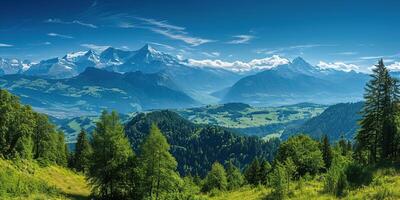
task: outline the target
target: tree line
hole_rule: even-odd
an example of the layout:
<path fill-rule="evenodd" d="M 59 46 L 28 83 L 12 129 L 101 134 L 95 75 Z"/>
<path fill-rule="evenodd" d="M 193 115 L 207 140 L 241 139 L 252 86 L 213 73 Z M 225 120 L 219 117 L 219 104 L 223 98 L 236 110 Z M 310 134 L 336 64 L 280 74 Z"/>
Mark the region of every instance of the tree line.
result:
<path fill-rule="evenodd" d="M 93 134 L 93 139 L 89 142 L 84 131 L 79 134 L 75 157 L 75 169 L 86 172 L 93 189 L 93 195 L 100 199 L 197 199 L 201 193 L 211 193 L 215 191 L 227 191 L 237 189 L 245 185 L 264 185 L 273 187 L 275 192 L 273 198 L 284 197 L 290 190 L 291 182 L 307 176 L 314 176 L 319 173 L 327 172 L 332 164 L 334 157 L 333 150 L 326 136 L 322 141 L 317 141 L 305 135 L 300 135 L 292 137 L 280 145 L 276 156 L 272 163 L 265 159 L 255 157 L 252 162 L 243 169 L 238 167 L 230 160 L 223 163 L 215 161 L 205 176 L 191 175 L 182 176 L 178 173 L 176 160 L 170 152 L 170 147 L 165 136 L 154 122 L 149 129 L 149 134 L 145 137 L 140 145 L 137 154 L 133 150 L 116 112 L 109 113 L 103 112 Z M 337 144 L 337 149 L 340 149 L 340 155 L 347 156 L 351 150 L 351 145 L 344 140 Z"/>
<path fill-rule="evenodd" d="M 67 166 L 69 153 L 65 141 L 63 132 L 57 130 L 55 126 L 49 121 L 47 116 L 33 111 L 30 106 L 21 104 L 18 97 L 13 95 L 6 90 L 0 89 L 0 157 L 8 159 L 15 159 L 19 158 L 24 159 L 34 159 L 45 165 L 50 164 L 57 164 L 63 166 Z"/>

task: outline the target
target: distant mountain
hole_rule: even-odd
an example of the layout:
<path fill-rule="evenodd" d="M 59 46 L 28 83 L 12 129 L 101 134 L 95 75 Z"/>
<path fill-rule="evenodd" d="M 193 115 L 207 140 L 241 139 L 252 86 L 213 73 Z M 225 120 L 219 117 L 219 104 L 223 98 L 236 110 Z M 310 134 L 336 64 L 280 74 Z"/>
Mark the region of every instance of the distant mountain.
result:
<path fill-rule="evenodd" d="M 22 60 L 14 59 L 0 58 L 0 75 L 9 74 L 15 74 L 22 73 L 28 69 L 32 64 L 30 61 L 26 60 L 20 61 Z"/>
<path fill-rule="evenodd" d="M 357 103 L 341 103 L 328 107 L 324 112 L 317 116 L 310 119 L 303 124 L 299 126 L 295 127 L 291 127 L 285 130 L 281 138 L 286 139 L 291 136 L 296 134 L 303 133 L 307 134 L 316 139 L 320 139 L 326 133 L 332 142 L 339 140 L 342 136 L 350 140 L 354 139 L 356 132 L 359 127 L 357 122 L 360 120 L 360 112 L 363 106 L 363 102 L 359 102 Z"/>
<path fill-rule="evenodd" d="M 55 58 L 47 60 L 42 61 L 37 64 L 31 66 L 25 73 L 27 75 L 37 76 L 54 79 L 69 78 L 76 76 L 84 71 L 87 67 L 96 67 L 99 63 L 99 55 L 95 52 L 91 50 L 85 52 L 77 52 L 68 54 L 61 58 Z"/>
<path fill-rule="evenodd" d="M 193 97 L 206 98 L 211 98 L 210 93 L 232 85 L 236 81 L 244 76 L 227 70 L 208 67 L 200 67 L 190 66 L 185 62 L 173 56 L 156 50 L 148 44 L 136 51 L 127 51 L 110 47 L 98 54 L 92 50 L 72 53 L 68 54 L 61 58 L 56 58 L 45 60 L 31 66 L 24 73 L 28 75 L 52 79 L 58 79 L 75 77 L 90 67 L 121 73 L 140 71 L 144 73 L 161 73 L 169 77 L 183 90 Z"/>
<path fill-rule="evenodd" d="M 7 75 L 0 77 L 0 87 L 7 89 L 20 97 L 23 103 L 30 104 L 38 110 L 47 114 L 64 118 L 85 115 L 96 115 L 103 109 L 114 109 L 121 113 L 127 113 L 139 110 L 187 107 L 197 105 L 196 101 L 181 91 L 170 78 L 159 73 L 155 74 L 145 74 L 141 72 L 131 72 L 122 74 L 94 68 L 87 68 L 84 72 L 73 78 L 62 79 L 56 80 L 24 75 Z"/>
<path fill-rule="evenodd" d="M 307 102 L 327 104 L 341 102 L 345 102 L 361 100 L 365 84 L 369 79 L 368 74 L 359 73 L 352 71 L 348 72 L 331 69 L 322 69 L 311 65 L 301 58 L 295 58 L 292 62 L 242 78 L 226 91 L 222 101 L 225 102 L 236 102 L 238 101 L 258 105 L 271 105 L 292 104 L 302 102 Z"/>
<path fill-rule="evenodd" d="M 151 124 L 156 123 L 166 137 L 171 147 L 171 152 L 178 162 L 178 171 L 182 174 L 187 174 L 204 176 L 208 171 L 216 160 L 221 163 L 225 163 L 230 160 L 242 169 L 256 157 L 271 160 L 275 154 L 279 141 L 273 140 L 266 142 L 257 137 L 241 136 L 233 132 L 219 126 L 205 125 L 198 125 L 194 124 L 171 111 L 156 111 L 148 113 L 141 113 L 137 115 L 129 122 L 125 125 L 125 131 L 134 149 L 139 152 L 140 144 L 147 135 Z"/>

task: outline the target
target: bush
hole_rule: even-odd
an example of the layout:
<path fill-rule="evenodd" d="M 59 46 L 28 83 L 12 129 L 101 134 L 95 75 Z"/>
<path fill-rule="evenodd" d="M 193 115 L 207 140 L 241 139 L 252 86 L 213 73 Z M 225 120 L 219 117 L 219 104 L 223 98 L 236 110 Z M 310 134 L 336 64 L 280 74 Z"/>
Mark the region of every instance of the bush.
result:
<path fill-rule="evenodd" d="M 364 167 L 357 163 L 351 163 L 346 167 L 345 174 L 346 172 L 347 179 L 352 187 L 358 187 L 364 185 L 369 185 L 372 181 L 372 170 L 368 168 Z"/>
<path fill-rule="evenodd" d="M 308 136 L 304 135 L 297 135 L 292 137 L 291 137 L 280 145 L 276 158 L 279 162 L 284 162 L 288 159 L 292 160 L 295 166 L 298 177 L 297 178 L 309 173 L 310 175 L 314 175 L 324 168 L 324 163 L 321 151 L 319 147 L 319 143 Z"/>

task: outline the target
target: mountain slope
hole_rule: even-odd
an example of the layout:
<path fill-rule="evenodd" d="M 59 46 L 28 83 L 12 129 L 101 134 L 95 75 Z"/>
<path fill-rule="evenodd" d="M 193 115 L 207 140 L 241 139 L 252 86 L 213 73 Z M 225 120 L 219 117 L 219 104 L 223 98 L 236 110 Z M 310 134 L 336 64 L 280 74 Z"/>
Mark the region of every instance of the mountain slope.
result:
<path fill-rule="evenodd" d="M 178 163 L 178 169 L 181 174 L 188 174 L 204 176 L 216 160 L 223 164 L 230 159 L 239 167 L 243 168 L 247 164 L 255 157 L 264 158 L 271 160 L 275 154 L 279 141 L 273 140 L 266 142 L 256 137 L 241 136 L 223 128 L 217 126 L 205 125 L 198 125 L 194 124 L 171 111 L 157 111 L 149 113 L 143 113 L 139 114 L 126 124 L 125 131 L 133 147 L 137 151 L 140 149 L 139 145 L 146 136 L 152 123 L 156 123 L 171 145 L 171 151 Z"/>
<path fill-rule="evenodd" d="M 92 50 L 72 53 L 68 54 L 61 58 L 55 58 L 41 61 L 40 63 L 30 66 L 28 70 L 24 72 L 26 75 L 37 76 L 44 78 L 53 79 L 69 78 L 74 77 L 85 71 L 86 68 L 93 67 L 100 69 L 105 69 L 109 71 L 121 73 L 140 71 L 144 73 L 161 73 L 169 77 L 183 90 L 191 95 L 206 98 L 210 97 L 209 93 L 231 86 L 235 82 L 244 76 L 224 69 L 219 69 L 208 67 L 200 67 L 190 66 L 185 62 L 171 55 L 156 50 L 147 44 L 140 49 L 135 51 L 127 51 L 110 47 L 98 54 Z"/>
<path fill-rule="evenodd" d="M 282 139 L 286 139 L 292 135 L 300 133 L 305 133 L 316 139 L 320 139 L 324 134 L 327 134 L 332 142 L 339 140 L 343 136 L 347 139 L 353 140 L 355 135 L 358 128 L 358 120 L 360 120 L 360 112 L 363 106 L 363 102 L 359 102 L 357 103 L 341 103 L 328 107 L 324 112 L 317 116 L 312 118 L 299 127 L 294 127 L 286 129 L 282 135 Z"/>
<path fill-rule="evenodd" d="M 8 75 L 0 77 L 0 87 L 7 89 L 20 97 L 23 103 L 30 104 L 37 110 L 53 116 L 64 118 L 85 115 L 96 115 L 104 109 L 114 109 L 121 113 L 127 113 L 139 110 L 147 109 L 168 108 L 177 108 L 196 105 L 195 101 L 184 93 L 179 90 L 172 80 L 160 74 L 144 74 L 140 72 L 133 72 L 122 74 L 107 71 L 94 68 L 87 68 L 84 72 L 75 77 L 67 79 L 48 79 L 23 75 Z"/>
<path fill-rule="evenodd" d="M 61 58 L 54 58 L 42 61 L 37 64 L 31 66 L 28 70 L 24 72 L 24 74 L 34 76 L 38 76 L 46 78 L 56 79 L 65 78 L 69 78 L 77 75 L 83 72 L 86 68 L 91 67 L 95 67 L 99 62 L 98 54 L 91 50 L 90 50 L 86 52 L 77 52 L 68 54 Z"/>
<path fill-rule="evenodd" d="M 90 189 L 83 175 L 78 174 L 68 169 L 58 166 L 49 166 L 43 167 L 34 161 L 20 160 L 11 161 L 0 158 L 0 199 L 85 199 L 89 197 L 90 193 Z"/>
<path fill-rule="evenodd" d="M 291 104 L 303 102 L 321 103 L 324 104 L 360 100 L 362 97 L 363 88 L 365 84 L 369 79 L 368 75 L 352 71 L 347 72 L 330 69 L 322 69 L 312 66 L 301 58 L 296 58 L 291 63 L 283 65 L 243 78 L 234 84 L 226 93 L 222 102 L 234 102 L 239 101 L 254 104 L 265 105 L 278 104 Z"/>

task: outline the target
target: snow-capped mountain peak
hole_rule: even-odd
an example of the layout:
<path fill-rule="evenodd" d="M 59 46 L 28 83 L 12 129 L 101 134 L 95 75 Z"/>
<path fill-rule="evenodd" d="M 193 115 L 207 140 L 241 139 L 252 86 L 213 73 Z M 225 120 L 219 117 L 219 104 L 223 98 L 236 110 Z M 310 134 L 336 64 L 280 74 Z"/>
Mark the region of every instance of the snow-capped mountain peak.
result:
<path fill-rule="evenodd" d="M 25 71 L 29 69 L 32 64 L 29 60 L 24 60 L 22 61 L 18 59 L 12 58 L 14 59 L 0 58 L 0 70 L 5 74 L 13 74 L 22 73 Z"/>
<path fill-rule="evenodd" d="M 72 60 L 85 55 L 87 52 L 85 51 L 77 51 L 79 52 L 74 52 L 66 54 L 63 58 L 64 59 L 68 60 Z"/>

